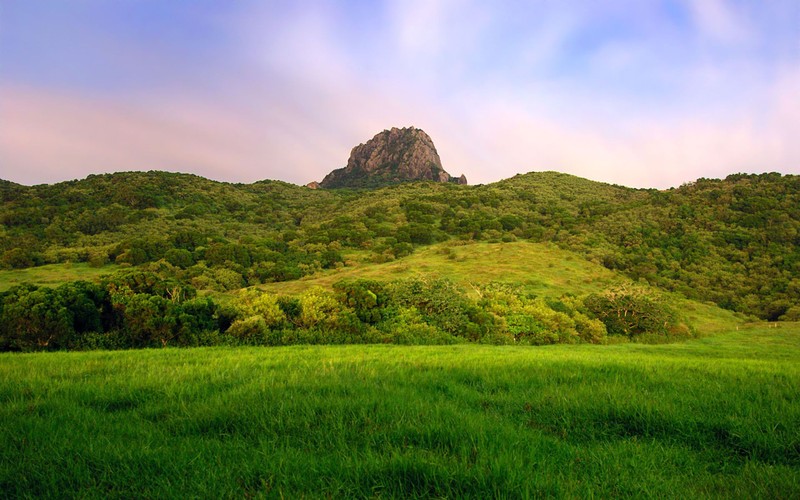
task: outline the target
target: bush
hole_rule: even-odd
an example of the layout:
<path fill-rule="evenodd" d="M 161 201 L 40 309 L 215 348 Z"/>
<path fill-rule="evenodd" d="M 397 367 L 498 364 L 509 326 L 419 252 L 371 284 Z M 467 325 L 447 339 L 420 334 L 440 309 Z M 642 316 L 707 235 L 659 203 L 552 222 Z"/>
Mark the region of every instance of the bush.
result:
<path fill-rule="evenodd" d="M 652 334 L 664 336 L 669 336 L 671 331 L 678 331 L 681 327 L 677 314 L 654 293 L 636 285 L 628 284 L 605 291 L 600 294 L 591 294 L 584 299 L 584 304 L 589 311 L 605 324 L 608 334 L 633 337 L 645 334 Z"/>
<path fill-rule="evenodd" d="M 367 324 L 375 324 L 381 321 L 383 317 L 383 310 L 387 303 L 388 297 L 382 284 L 371 280 L 359 280 L 351 281 L 348 280 L 335 283 L 333 288 L 339 295 L 339 300 L 346 306 L 353 310 L 360 320 Z"/>
<path fill-rule="evenodd" d="M 35 265 L 35 259 L 32 253 L 21 248 L 17 247 L 4 252 L 0 260 L 4 267 L 8 268 L 17 269 L 32 267 Z"/>
<path fill-rule="evenodd" d="M 467 336 L 477 330 L 470 319 L 469 312 L 474 305 L 470 299 L 450 280 L 439 278 L 428 279 L 424 278 L 413 278 L 392 282 L 387 287 L 387 291 L 391 299 L 397 306 L 417 309 L 422 316 L 425 323 L 432 325 L 450 334 L 458 336 Z"/>
<path fill-rule="evenodd" d="M 401 307 L 392 314 L 391 319 L 382 325 L 383 330 L 388 333 L 388 340 L 396 344 L 413 345 L 444 345 L 464 342 L 462 339 L 443 331 L 435 326 L 426 323 L 424 319 L 417 309 L 412 307 L 407 308 Z"/>
<path fill-rule="evenodd" d="M 231 336 L 245 343 L 258 343 L 265 338 L 268 331 L 268 328 L 263 317 L 259 316 L 252 316 L 247 318 L 234 321 L 226 333 Z"/>
<path fill-rule="evenodd" d="M 166 261 L 173 265 L 182 269 L 187 269 L 195 264 L 193 254 L 189 250 L 178 248 L 174 248 L 167 251 L 164 257 Z"/>
<path fill-rule="evenodd" d="M 287 319 L 279 304 L 278 298 L 268 293 L 264 293 L 253 289 L 243 290 L 239 293 L 236 307 L 241 317 L 248 318 L 257 316 L 263 319 L 266 327 L 270 328 L 281 327 L 285 326 Z"/>
<path fill-rule="evenodd" d="M 781 321 L 800 321 L 800 305 L 796 305 L 789 308 L 780 318 Z"/>
<path fill-rule="evenodd" d="M 596 344 L 602 344 L 606 343 L 607 335 L 607 330 L 605 324 L 599 320 L 591 318 L 581 313 L 575 313 L 573 319 L 575 322 L 575 328 L 580 339 L 584 342 Z"/>
<path fill-rule="evenodd" d="M 310 329 L 321 327 L 329 328 L 336 324 L 338 317 L 342 310 L 342 307 L 333 294 L 319 287 L 313 287 L 301 294 L 299 298 L 300 312 L 297 318 L 298 326 L 303 328 Z"/>

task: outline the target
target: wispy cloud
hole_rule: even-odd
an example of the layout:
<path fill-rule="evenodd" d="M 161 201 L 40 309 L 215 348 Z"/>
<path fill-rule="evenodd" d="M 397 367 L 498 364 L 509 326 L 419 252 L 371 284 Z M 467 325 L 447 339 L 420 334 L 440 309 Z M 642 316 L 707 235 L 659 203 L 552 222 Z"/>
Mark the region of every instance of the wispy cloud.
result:
<path fill-rule="evenodd" d="M 737 10 L 735 4 L 726 0 L 686 0 L 686 4 L 701 35 L 706 36 L 718 42 L 729 43 L 745 42 L 751 39 L 754 35 L 745 15 Z"/>

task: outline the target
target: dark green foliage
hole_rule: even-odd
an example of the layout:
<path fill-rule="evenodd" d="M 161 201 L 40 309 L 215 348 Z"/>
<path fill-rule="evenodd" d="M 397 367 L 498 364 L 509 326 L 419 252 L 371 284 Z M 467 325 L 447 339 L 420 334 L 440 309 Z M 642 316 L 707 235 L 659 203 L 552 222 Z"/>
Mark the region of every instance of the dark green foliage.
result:
<path fill-rule="evenodd" d="M 88 333 L 102 331 L 105 323 L 110 321 L 110 305 L 107 292 L 98 285 L 85 282 L 72 282 L 54 289 L 37 287 L 29 285 L 16 287 L 0 295 L 0 350 L 26 351 L 45 349 L 64 349 L 79 346 L 81 336 Z"/>
<path fill-rule="evenodd" d="M 384 309 L 387 305 L 388 297 L 382 284 L 376 281 L 366 280 L 358 280 L 356 281 L 343 281 L 339 282 L 334 285 L 334 290 L 340 294 L 342 303 L 352 309 L 359 319 L 366 324 L 375 324 L 381 321 L 384 315 Z"/>
<path fill-rule="evenodd" d="M 288 320 L 296 324 L 302 311 L 302 307 L 300 301 L 295 297 L 282 296 L 277 299 L 279 307 Z"/>
<path fill-rule="evenodd" d="M 24 351 L 99 348 L 134 348 L 173 345 L 191 346 L 222 343 L 218 340 L 209 339 L 225 324 L 218 314 L 218 307 L 211 298 L 193 298 L 194 290 L 164 279 L 153 273 L 131 271 L 110 277 L 101 284 L 78 281 L 65 284 L 55 288 L 37 287 L 30 285 L 15 287 L 0 295 L 0 350 Z"/>
<path fill-rule="evenodd" d="M 462 336 L 473 336 L 476 332 L 476 327 L 470 320 L 471 304 L 462 291 L 451 281 L 439 278 L 418 278 L 393 282 L 387 289 L 393 303 L 403 307 L 411 307 L 420 312 L 425 322 L 453 335 Z"/>
<path fill-rule="evenodd" d="M 672 335 L 683 337 L 688 335 L 688 328 L 678 320 L 677 314 L 654 294 L 640 287 L 633 285 L 625 285 L 607 291 L 601 294 L 591 294 L 583 300 L 587 309 L 604 323 L 609 334 L 622 335 L 633 338 L 641 335 L 652 334 L 666 337 Z"/>
<path fill-rule="evenodd" d="M 31 252 L 27 251 L 22 248 L 16 247 L 18 248 L 13 248 L 4 252 L 0 258 L 0 262 L 5 268 L 20 269 L 29 267 L 33 267 L 37 262 L 36 255 Z"/>
<path fill-rule="evenodd" d="M 164 259 L 174 266 L 185 269 L 195 264 L 194 257 L 190 251 L 182 248 L 172 248 L 165 253 Z"/>
<path fill-rule="evenodd" d="M 771 320 L 783 318 L 800 299 L 800 181 L 797 176 L 735 174 L 723 180 L 701 179 L 694 183 L 665 191 L 628 189 L 551 172 L 525 174 L 486 186 L 461 186 L 450 183 L 411 183 L 374 190 L 312 190 L 279 182 L 265 181 L 249 185 L 218 183 L 190 175 L 150 172 L 101 175 L 49 186 L 27 187 L 4 183 L 0 208 L 0 267 L 23 268 L 49 263 L 87 261 L 99 267 L 108 262 L 141 267 L 165 258 L 175 269 L 175 278 L 192 282 L 198 288 L 216 291 L 274 281 L 288 281 L 344 264 L 347 251 L 369 249 L 378 263 L 404 257 L 419 247 L 451 238 L 497 241 L 551 241 L 637 280 L 731 309 Z"/>

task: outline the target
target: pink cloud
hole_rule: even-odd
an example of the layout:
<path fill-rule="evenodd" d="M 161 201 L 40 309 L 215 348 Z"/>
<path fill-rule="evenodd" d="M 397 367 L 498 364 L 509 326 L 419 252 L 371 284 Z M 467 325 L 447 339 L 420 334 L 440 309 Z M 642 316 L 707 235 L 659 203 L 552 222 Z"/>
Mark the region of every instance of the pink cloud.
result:
<path fill-rule="evenodd" d="M 4 119 L 0 123 L 0 178 L 28 184 L 80 178 L 92 173 L 131 170 L 161 170 L 191 172 L 218 180 L 248 182 L 268 178 L 304 183 L 316 177 L 315 159 L 331 152 L 323 140 L 310 140 L 285 118 L 288 112 L 272 108 L 271 129 L 264 126 L 260 116 L 253 116 L 231 106 L 210 103 L 199 96 L 181 97 L 170 95 L 149 97 L 147 102 L 121 103 L 71 94 L 59 94 L 17 87 L 3 87 L 0 92 Z"/>

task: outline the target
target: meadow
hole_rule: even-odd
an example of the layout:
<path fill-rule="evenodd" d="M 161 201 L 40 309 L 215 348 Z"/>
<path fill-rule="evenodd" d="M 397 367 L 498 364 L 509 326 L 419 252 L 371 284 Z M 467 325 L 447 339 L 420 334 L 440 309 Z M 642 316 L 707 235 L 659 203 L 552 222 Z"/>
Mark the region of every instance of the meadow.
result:
<path fill-rule="evenodd" d="M 773 329 L 764 324 L 677 344 L 576 345 L 539 347 L 466 345 L 444 346 L 294 346 L 275 348 L 212 348 L 0 354 L 0 491 L 3 497 L 376 497 L 526 498 L 530 497 L 799 498 L 800 486 L 800 325 L 787 323 Z"/>

